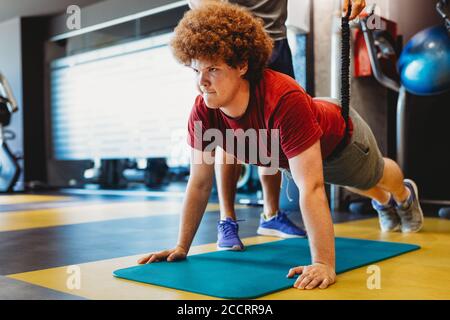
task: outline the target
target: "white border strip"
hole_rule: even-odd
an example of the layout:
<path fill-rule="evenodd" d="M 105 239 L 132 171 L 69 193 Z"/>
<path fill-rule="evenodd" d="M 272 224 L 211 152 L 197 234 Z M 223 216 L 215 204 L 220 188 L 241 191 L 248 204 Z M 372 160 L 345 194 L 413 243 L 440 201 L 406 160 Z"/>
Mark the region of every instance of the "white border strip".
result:
<path fill-rule="evenodd" d="M 94 189 L 79 189 L 61 188 L 60 191 L 67 194 L 90 195 L 103 195 L 108 196 L 106 195 L 117 196 L 148 196 L 169 197 L 175 197 L 184 198 L 186 192 L 178 191 L 157 191 L 121 190 Z"/>

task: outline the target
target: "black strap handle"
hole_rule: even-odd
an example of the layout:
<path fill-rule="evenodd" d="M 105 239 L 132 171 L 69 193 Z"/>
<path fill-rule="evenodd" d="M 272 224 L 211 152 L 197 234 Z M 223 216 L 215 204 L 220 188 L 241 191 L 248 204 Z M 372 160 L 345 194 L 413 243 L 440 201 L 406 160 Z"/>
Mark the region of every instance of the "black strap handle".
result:
<path fill-rule="evenodd" d="M 351 11 L 351 5 L 349 5 L 346 16 L 342 17 L 341 24 L 342 33 L 341 46 L 341 93 L 340 97 L 341 109 L 341 114 L 345 122 L 345 129 L 344 134 L 339 144 L 335 148 L 332 153 L 328 157 L 328 159 L 332 159 L 338 156 L 341 152 L 347 145 L 349 133 L 349 119 L 350 97 L 350 33 L 349 18 Z"/>
<path fill-rule="evenodd" d="M 348 124 L 350 103 L 350 34 L 349 17 L 351 13 L 351 4 L 349 4 L 346 16 L 342 17 L 341 24 L 342 33 L 341 50 L 341 113 L 346 125 L 346 129 L 344 139 L 347 137 L 349 128 Z"/>

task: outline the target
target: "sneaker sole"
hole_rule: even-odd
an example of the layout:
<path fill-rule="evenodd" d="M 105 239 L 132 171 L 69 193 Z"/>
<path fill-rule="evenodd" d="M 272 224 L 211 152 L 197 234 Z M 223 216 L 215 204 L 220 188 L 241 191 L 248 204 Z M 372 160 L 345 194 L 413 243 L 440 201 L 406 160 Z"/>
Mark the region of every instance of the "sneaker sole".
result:
<path fill-rule="evenodd" d="M 401 226 L 400 224 L 398 225 L 392 229 L 384 229 L 380 226 L 381 231 L 384 232 L 397 232 L 401 230 Z"/>
<path fill-rule="evenodd" d="M 409 183 L 413 188 L 417 199 L 419 210 L 420 208 L 421 222 L 421 227 L 416 230 L 403 230 L 402 228 L 402 232 L 407 233 L 415 233 L 420 231 L 423 227 L 424 218 L 422 209 L 420 205 L 418 189 L 416 183 L 412 180 L 408 179 L 404 179 L 404 183 L 405 182 Z"/>
<path fill-rule="evenodd" d="M 257 229 L 257 233 L 258 235 L 269 236 L 273 236 L 282 238 L 286 239 L 291 238 L 306 238 L 306 235 L 302 236 L 296 235 L 287 234 L 277 230 L 269 229 L 260 227 Z"/>
<path fill-rule="evenodd" d="M 244 251 L 245 249 L 245 247 L 242 247 L 238 245 L 234 245 L 233 247 L 220 247 L 218 244 L 216 247 L 218 251 Z"/>

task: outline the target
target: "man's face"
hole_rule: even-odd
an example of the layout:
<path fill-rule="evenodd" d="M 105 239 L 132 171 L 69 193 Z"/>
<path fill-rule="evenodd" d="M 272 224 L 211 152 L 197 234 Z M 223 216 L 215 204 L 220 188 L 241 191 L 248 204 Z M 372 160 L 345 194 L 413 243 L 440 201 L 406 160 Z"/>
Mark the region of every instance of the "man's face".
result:
<path fill-rule="evenodd" d="M 196 74 L 196 84 L 199 91 L 202 95 L 207 106 L 212 109 L 231 106 L 244 80 L 243 77 L 247 70 L 246 66 L 242 67 L 232 68 L 222 61 L 218 61 L 214 62 L 201 60 L 193 60 L 190 66 Z"/>

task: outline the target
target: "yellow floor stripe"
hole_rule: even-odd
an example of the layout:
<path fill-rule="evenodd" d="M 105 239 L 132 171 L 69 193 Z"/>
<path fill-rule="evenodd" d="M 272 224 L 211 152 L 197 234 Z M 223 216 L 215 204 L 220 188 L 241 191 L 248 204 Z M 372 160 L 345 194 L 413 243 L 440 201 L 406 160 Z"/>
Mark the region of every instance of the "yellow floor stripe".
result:
<path fill-rule="evenodd" d="M 450 221 L 436 218 L 426 218 L 424 228 L 421 232 L 413 234 L 393 233 L 380 233 L 378 226 L 378 219 L 372 219 L 335 225 L 336 236 L 344 237 L 407 243 L 420 245 L 422 249 L 390 259 L 376 263 L 380 267 L 381 273 L 381 289 L 367 289 L 367 283 L 368 277 L 367 266 L 338 275 L 338 282 L 327 290 L 320 290 L 302 291 L 291 289 L 268 295 L 263 299 L 347 299 L 351 300 L 358 299 L 438 299 L 450 299 L 450 252 L 449 248 L 450 238 Z"/>
<path fill-rule="evenodd" d="M 5 212 L 0 214 L 0 232 L 5 231 L 22 230 L 27 229 L 58 226 L 72 224 L 121 219 L 161 215 L 174 214 L 180 214 L 183 202 L 151 201 L 143 202 L 124 202 L 104 204 L 89 204 L 60 208 L 54 208 L 42 210 L 33 210 L 10 212 Z M 206 211 L 219 211 L 219 205 L 217 204 L 208 204 Z"/>
<path fill-rule="evenodd" d="M 66 284 L 68 278 L 67 267 L 54 268 L 50 269 L 7 276 L 9 277 L 64 292 L 70 292 L 75 295 L 85 297 L 89 299 L 131 299 L 135 300 L 156 299 L 168 300 L 183 299 L 214 299 L 210 297 L 198 294 L 156 286 L 150 285 L 114 278 L 111 273 L 117 269 L 129 267 L 136 265 L 136 261 L 143 256 L 142 255 L 131 256 L 83 264 L 79 265 L 81 272 L 81 286 L 80 290 L 72 290 L 68 289 Z M 216 243 L 198 246 L 192 248 L 190 254 L 195 254 L 209 252 L 216 250 Z M 267 242 L 277 240 L 277 238 L 256 237 L 249 238 L 244 241 L 247 245 Z"/>
<path fill-rule="evenodd" d="M 318 290 L 305 291 L 292 288 L 265 296 L 261 299 L 296 299 L 300 300 L 311 299 L 450 299 L 450 279 L 448 275 L 450 271 L 450 252 L 448 248 L 450 237 L 450 221 L 432 218 L 427 218 L 423 232 L 416 234 L 407 234 L 395 233 L 383 234 L 379 231 L 377 219 L 372 219 L 335 225 L 336 236 L 409 243 L 421 245 L 422 249 L 375 264 L 381 268 L 381 289 L 369 290 L 366 285 L 368 276 L 366 267 L 353 270 L 338 276 L 338 282 L 333 286 L 325 290 Z M 114 278 L 111 273 L 117 269 L 133 266 L 142 255 L 132 256 L 83 264 L 79 265 L 81 269 L 81 290 L 69 290 L 66 285 L 68 277 L 67 267 L 62 267 L 12 275 L 8 277 L 64 292 L 70 293 L 90 299 L 214 299 L 207 296 Z M 209 252 L 215 250 L 215 243 L 193 247 L 190 254 Z M 254 237 L 244 239 L 244 243 L 248 245 L 277 240 L 271 237 Z"/>
<path fill-rule="evenodd" d="M 20 204 L 24 203 L 45 202 L 61 201 L 73 199 L 69 197 L 60 196 L 56 196 L 36 195 L 9 195 L 5 194 L 7 195 L 0 195 L 0 205 Z"/>

